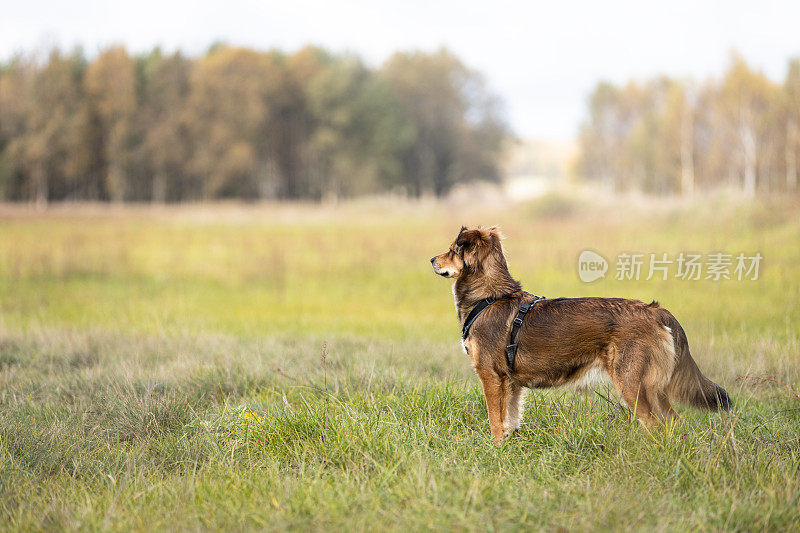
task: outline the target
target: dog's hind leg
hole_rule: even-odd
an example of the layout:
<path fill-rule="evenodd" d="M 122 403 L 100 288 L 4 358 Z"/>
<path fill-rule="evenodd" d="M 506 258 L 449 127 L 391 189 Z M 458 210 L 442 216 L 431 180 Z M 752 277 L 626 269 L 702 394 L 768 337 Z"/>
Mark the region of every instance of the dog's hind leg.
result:
<path fill-rule="evenodd" d="M 663 385 L 652 383 L 649 377 L 648 364 L 638 366 L 634 363 L 632 368 L 628 373 L 622 372 L 612 374 L 612 379 L 619 394 L 626 404 L 637 416 L 644 425 L 656 425 L 660 422 L 670 422 L 681 417 L 673 409 Z"/>
<path fill-rule="evenodd" d="M 661 421 L 669 423 L 679 417 L 672 407 L 668 395 L 667 390 L 676 365 L 676 355 L 672 332 L 668 327 L 663 330 L 657 329 L 656 342 L 647 345 L 643 352 L 648 355 L 643 360 L 643 369 L 641 385 L 655 416 Z"/>
<path fill-rule="evenodd" d="M 645 373 L 645 366 L 643 358 L 637 355 L 635 345 L 622 346 L 612 345 L 609 349 L 609 360 L 613 362 L 607 370 L 621 399 L 627 406 L 639 419 L 644 425 L 654 425 L 657 421 L 643 383 L 643 377 Z"/>
<path fill-rule="evenodd" d="M 629 386 L 621 395 L 624 401 L 637 417 L 641 423 L 647 426 L 652 426 L 657 425 L 658 420 L 653 411 L 653 406 L 650 402 L 646 393 L 641 387 L 639 383 L 629 384 Z"/>
<path fill-rule="evenodd" d="M 659 407 L 660 415 L 668 424 L 680 418 L 679 414 L 674 410 L 669 399 L 668 394 L 664 391 L 660 391 L 656 396 Z"/>
<path fill-rule="evenodd" d="M 499 375 L 491 370 L 485 370 L 480 368 L 476 370 L 482 383 L 487 407 L 491 435 L 496 445 L 500 445 L 508 434 L 505 427 L 505 420 L 507 416 L 509 395 L 507 393 L 507 377 Z"/>

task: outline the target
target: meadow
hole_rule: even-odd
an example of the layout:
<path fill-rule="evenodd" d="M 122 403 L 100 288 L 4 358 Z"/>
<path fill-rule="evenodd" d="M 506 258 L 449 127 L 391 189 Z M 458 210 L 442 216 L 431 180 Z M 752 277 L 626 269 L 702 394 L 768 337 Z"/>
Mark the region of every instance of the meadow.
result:
<path fill-rule="evenodd" d="M 800 198 L 770 198 L 753 201 L 707 198 L 693 202 L 580 200 L 551 196 L 511 206 L 375 201 L 328 205 L 224 205 L 170 207 L 56 206 L 42 213 L 23 206 L 0 206 L 0 528 L 4 530 L 386 530 L 781 530 L 800 530 Z M 606 386 L 586 395 L 560 389 L 530 393 L 522 429 L 500 448 L 492 446 L 480 386 L 461 347 L 449 282 L 432 274 L 428 259 L 447 248 L 461 224 L 501 224 L 511 271 L 527 290 L 546 296 L 621 296 L 661 302 L 682 322 L 700 369 L 732 394 L 735 410 L 720 414 L 681 408 L 678 424 L 647 430 L 635 421 Z M 615 280 L 613 265 L 605 278 L 587 285 L 577 278 L 577 257 L 586 248 L 613 260 L 618 253 L 760 252 L 764 257 L 758 280 Z"/>

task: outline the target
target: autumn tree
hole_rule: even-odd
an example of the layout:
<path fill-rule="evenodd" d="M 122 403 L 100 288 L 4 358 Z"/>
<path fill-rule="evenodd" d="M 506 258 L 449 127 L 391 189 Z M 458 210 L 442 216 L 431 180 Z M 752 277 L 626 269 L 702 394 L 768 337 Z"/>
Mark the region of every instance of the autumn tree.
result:
<path fill-rule="evenodd" d="M 689 198 L 693 196 L 695 191 L 695 90 L 691 83 L 667 79 L 664 89 L 662 106 L 659 116 L 659 129 L 658 136 L 660 140 L 657 147 L 658 155 L 659 180 L 665 182 L 664 190 L 668 192 L 678 191 L 681 196 Z"/>
<path fill-rule="evenodd" d="M 733 58 L 731 66 L 722 82 L 717 99 L 720 111 L 727 126 L 735 135 L 739 155 L 738 160 L 739 172 L 742 182 L 742 189 L 746 196 L 755 195 L 759 177 L 759 159 L 765 157 L 768 140 L 769 116 L 771 82 L 762 74 L 751 70 L 742 58 L 737 56 Z"/>
<path fill-rule="evenodd" d="M 28 177 L 24 186 L 24 195 L 40 205 L 46 204 L 50 198 L 64 198 L 74 194 L 81 176 L 85 173 L 88 160 L 87 149 L 84 137 L 87 119 L 80 88 L 80 82 L 85 65 L 82 55 L 77 51 L 71 56 L 64 56 L 58 51 L 53 51 L 43 69 L 30 69 L 14 90 L 18 90 L 18 103 L 23 117 L 17 133 L 11 139 L 7 148 L 9 156 Z"/>
<path fill-rule="evenodd" d="M 139 176 L 138 198 L 158 203 L 181 198 L 188 187 L 186 162 L 189 158 L 190 142 L 187 121 L 187 104 L 192 63 L 178 52 L 166 57 L 157 49 L 140 60 L 140 103 L 137 113 L 136 129 L 140 140 L 135 157 Z"/>
<path fill-rule="evenodd" d="M 800 60 L 795 59 L 790 62 L 784 85 L 786 119 L 785 117 L 786 129 L 785 152 L 784 156 L 786 173 L 785 181 L 787 190 L 796 192 L 798 185 L 798 151 L 800 151 Z"/>
<path fill-rule="evenodd" d="M 381 74 L 393 91 L 414 126 L 413 140 L 402 156 L 403 171 L 412 195 L 418 196 L 429 189 L 437 196 L 442 196 L 458 183 L 483 179 L 494 182 L 500 178 L 496 160 L 508 131 L 498 112 L 496 103 L 488 92 L 480 76 L 463 65 L 460 60 L 443 49 L 433 54 L 425 54 L 420 52 L 395 54 L 381 67 Z M 471 150 L 479 145 L 480 150 Z"/>
<path fill-rule="evenodd" d="M 635 125 L 636 115 L 633 111 L 633 96 L 635 90 L 631 85 L 624 91 L 607 82 L 600 82 L 589 97 L 589 122 L 582 128 L 580 136 L 581 161 L 579 166 L 586 177 L 600 181 L 608 190 L 615 192 L 624 189 L 626 173 L 623 154 L 624 148 Z"/>
<path fill-rule="evenodd" d="M 178 53 L 164 55 L 159 49 L 132 58 L 123 47 L 110 47 L 88 62 L 79 52 L 68 56 L 56 50 L 45 61 L 20 57 L 0 65 L 0 193 L 4 199 L 46 201 L 64 199 L 159 202 L 224 198 L 320 199 L 327 196 L 351 196 L 403 188 L 408 194 L 444 194 L 456 184 L 481 179 L 498 181 L 500 155 L 508 132 L 497 103 L 480 77 L 447 52 L 398 54 L 377 71 L 350 55 L 338 56 L 311 45 L 290 54 L 216 44 L 201 58 L 187 58 Z"/>
<path fill-rule="evenodd" d="M 310 144 L 317 122 L 308 100 L 308 88 L 333 59 L 324 51 L 315 47 L 308 46 L 285 58 L 281 77 L 271 89 L 268 99 L 270 103 L 268 115 L 266 145 L 276 165 L 275 195 L 280 199 L 319 198 L 324 177 L 316 169 Z"/>
<path fill-rule="evenodd" d="M 11 152 L 16 152 L 20 149 L 13 147 L 14 140 L 25 134 L 26 125 L 26 114 L 28 110 L 25 95 L 27 85 L 34 69 L 22 57 L 16 56 L 8 64 L 0 66 L 0 190 L 4 199 L 21 200 L 30 198 L 22 190 L 27 184 L 29 178 L 23 170 L 21 160 Z"/>
<path fill-rule="evenodd" d="M 134 62 L 123 47 L 117 46 L 104 51 L 89 65 L 84 78 L 84 83 L 90 114 L 91 123 L 94 128 L 95 150 L 95 166 L 100 178 L 98 194 L 100 198 L 106 197 L 114 201 L 126 200 L 132 161 L 132 137 L 137 106 L 137 76 Z"/>
<path fill-rule="evenodd" d="M 267 95 L 272 87 L 280 82 L 280 58 L 241 48 L 224 47 L 211 52 L 199 62 L 192 75 L 187 113 L 187 121 L 192 140 L 190 169 L 195 178 L 195 186 L 189 197 L 208 199 L 240 195 L 254 197 L 259 196 L 259 181 L 270 177 L 264 175 L 263 168 L 268 164 L 267 155 L 260 151 L 257 141 L 265 135 L 267 112 Z"/>
<path fill-rule="evenodd" d="M 400 154 L 409 148 L 414 129 L 384 80 L 375 78 L 357 57 L 330 62 L 308 86 L 307 95 L 315 126 L 310 142 L 311 181 L 314 185 L 313 196 L 320 197 L 327 193 L 337 196 L 351 196 L 361 192 L 374 192 L 400 183 L 403 170 L 398 163 Z"/>
<path fill-rule="evenodd" d="M 607 83 L 598 84 L 589 99 L 588 118 L 581 131 L 579 168 L 585 177 L 606 183 L 611 190 L 636 189 L 659 194 L 680 194 L 690 197 L 697 188 L 736 187 L 749 197 L 761 190 L 795 190 L 797 178 L 798 126 L 800 119 L 800 67 L 792 63 L 783 86 L 778 86 L 761 73 L 751 69 L 740 57 L 734 56 L 729 69 L 721 81 L 710 80 L 702 84 L 662 77 L 642 82 L 631 82 L 621 88 Z"/>

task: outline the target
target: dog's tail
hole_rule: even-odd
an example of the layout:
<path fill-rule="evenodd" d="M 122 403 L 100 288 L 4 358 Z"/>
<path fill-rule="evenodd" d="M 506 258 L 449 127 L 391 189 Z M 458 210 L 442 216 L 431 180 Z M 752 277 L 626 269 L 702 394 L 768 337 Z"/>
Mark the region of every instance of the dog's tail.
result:
<path fill-rule="evenodd" d="M 672 376 L 666 390 L 671 398 L 698 408 L 703 408 L 711 410 L 729 410 L 732 406 L 732 400 L 724 389 L 703 375 L 691 355 L 686 334 L 677 319 L 665 309 L 660 308 L 662 323 L 672 331 L 676 360 L 676 365 Z"/>

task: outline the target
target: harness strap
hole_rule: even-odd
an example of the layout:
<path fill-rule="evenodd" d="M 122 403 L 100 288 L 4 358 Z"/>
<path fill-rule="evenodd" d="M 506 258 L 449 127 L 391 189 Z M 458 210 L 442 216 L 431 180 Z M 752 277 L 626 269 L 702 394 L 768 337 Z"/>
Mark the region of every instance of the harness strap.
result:
<path fill-rule="evenodd" d="M 545 299 L 544 297 L 534 295 L 535 299 L 531 302 L 526 303 L 522 303 L 513 321 L 510 336 L 510 343 L 506 348 L 506 357 L 509 369 L 509 371 L 513 371 L 516 356 L 518 348 L 518 344 L 516 342 L 516 337 L 523 323 L 525 315 L 531 310 L 538 301 Z"/>
<path fill-rule="evenodd" d="M 481 313 L 485 309 L 497 301 L 497 298 L 489 297 L 481 300 L 473 306 L 466 318 L 462 330 L 462 340 L 466 340 L 470 328 L 473 323 Z"/>

